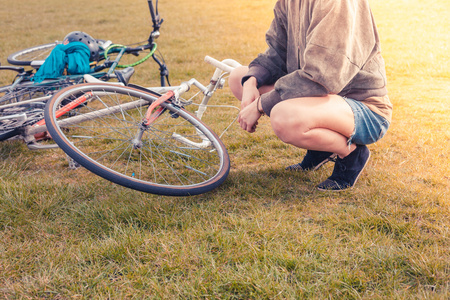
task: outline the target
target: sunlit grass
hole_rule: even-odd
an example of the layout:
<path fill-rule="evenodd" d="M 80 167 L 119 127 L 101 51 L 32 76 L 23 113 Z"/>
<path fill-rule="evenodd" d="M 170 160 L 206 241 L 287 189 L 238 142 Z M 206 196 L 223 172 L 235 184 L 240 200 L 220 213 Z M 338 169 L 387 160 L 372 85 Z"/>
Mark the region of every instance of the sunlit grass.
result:
<path fill-rule="evenodd" d="M 372 158 L 355 188 L 339 194 L 317 192 L 314 186 L 330 174 L 332 166 L 327 165 L 316 173 L 285 173 L 284 167 L 300 160 L 304 152 L 281 143 L 272 133 L 268 119 L 262 120 L 257 134 L 246 134 L 235 125 L 222 137 L 230 153 L 232 168 L 228 181 L 212 192 L 189 198 L 162 197 L 135 192 L 110 183 L 82 169 L 69 170 L 66 156 L 59 150 L 32 152 L 18 141 L 0 143 L 0 298 L 113 299 L 142 298 L 171 299 L 184 298 L 229 299 L 448 299 L 450 294 L 450 238 L 450 170 L 449 45 L 449 2 L 444 0 L 376 1 L 371 2 L 379 29 L 389 82 L 389 91 L 394 107 L 393 121 L 387 136 L 371 147 Z M 270 24 L 274 0 L 237 1 L 170 1 L 160 0 L 160 13 L 165 18 L 158 43 L 170 69 L 173 85 L 194 77 L 206 84 L 213 68 L 202 61 L 207 54 L 220 59 L 231 57 L 247 65 L 265 47 L 264 34 Z M 8 54 L 26 47 L 62 38 L 70 31 L 83 30 L 94 36 L 125 44 L 147 39 L 149 29 L 147 2 L 126 0 L 94 1 L 21 0 L 15 1 L 0 0 L 0 61 L 4 66 Z M 156 64 L 146 62 L 137 68 L 132 82 L 148 86 L 158 82 Z M 230 108 L 217 117 L 205 115 L 205 119 L 215 129 L 235 117 L 236 111 Z M 226 89 L 218 92 L 214 103 L 238 105 Z M 1 84 L 11 81 L 14 74 L 0 75 Z"/>

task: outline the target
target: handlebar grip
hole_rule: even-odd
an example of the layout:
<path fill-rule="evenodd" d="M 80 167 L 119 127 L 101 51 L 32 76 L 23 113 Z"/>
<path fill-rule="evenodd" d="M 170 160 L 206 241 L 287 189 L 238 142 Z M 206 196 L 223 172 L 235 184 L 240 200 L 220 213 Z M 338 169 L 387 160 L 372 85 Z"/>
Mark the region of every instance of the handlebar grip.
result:
<path fill-rule="evenodd" d="M 222 62 L 215 59 L 209 56 L 206 56 L 205 59 L 206 62 L 226 72 L 231 72 L 232 70 L 240 65 L 239 63 L 233 60 L 229 59 L 222 61 Z"/>
<path fill-rule="evenodd" d="M 159 18 L 157 3 L 159 1 L 156 1 L 156 4 L 154 8 L 152 0 L 148 0 L 148 5 L 150 12 L 152 21 L 154 26 L 160 26 L 160 16 Z"/>

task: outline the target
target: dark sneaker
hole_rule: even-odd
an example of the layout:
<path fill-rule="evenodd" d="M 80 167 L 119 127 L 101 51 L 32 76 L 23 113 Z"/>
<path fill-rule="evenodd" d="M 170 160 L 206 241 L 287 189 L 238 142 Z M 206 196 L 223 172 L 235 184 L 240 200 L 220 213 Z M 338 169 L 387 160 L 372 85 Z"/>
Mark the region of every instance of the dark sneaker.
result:
<path fill-rule="evenodd" d="M 336 154 L 330 152 L 307 150 L 307 152 L 301 163 L 300 163 L 286 167 L 286 170 L 295 171 L 305 171 L 314 170 L 312 171 L 318 170 L 321 166 L 330 161 L 334 161 Z"/>
<path fill-rule="evenodd" d="M 366 165 L 370 157 L 370 152 L 368 148 L 364 145 L 357 145 L 356 149 L 343 159 L 337 157 L 334 169 L 332 175 L 326 180 L 318 185 L 317 188 L 322 191 L 339 191 L 353 187 L 357 181 L 362 171 Z"/>

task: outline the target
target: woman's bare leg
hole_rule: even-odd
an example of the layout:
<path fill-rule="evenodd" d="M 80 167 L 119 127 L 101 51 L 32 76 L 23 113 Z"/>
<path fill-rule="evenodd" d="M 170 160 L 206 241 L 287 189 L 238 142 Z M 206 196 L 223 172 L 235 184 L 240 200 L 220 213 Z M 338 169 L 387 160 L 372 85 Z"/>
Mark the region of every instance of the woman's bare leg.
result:
<path fill-rule="evenodd" d="M 272 128 L 277 136 L 284 142 L 308 150 L 303 161 L 299 164 L 287 168 L 304 170 L 315 169 L 328 161 L 334 153 L 338 155 L 332 175 L 316 187 L 320 190 L 329 191 L 342 191 L 355 185 L 370 156 L 370 152 L 366 146 L 362 145 L 348 144 L 348 140 L 354 131 L 355 127 L 354 115 L 352 109 L 342 97 L 335 95 L 328 95 L 323 97 L 307 97 L 285 100 L 274 106 L 270 114 Z M 242 89 L 241 80 L 248 70 L 247 66 L 235 70 L 230 76 L 230 87 L 236 98 L 242 100 Z M 275 88 L 271 87 L 261 87 L 258 91 L 262 94 Z"/>
<path fill-rule="evenodd" d="M 324 97 L 313 97 L 292 99 L 281 102 L 274 107 L 271 112 L 271 121 L 272 127 L 276 135 L 284 142 L 305 149 L 331 152 L 336 153 L 341 157 L 345 157 L 355 149 L 355 145 L 348 146 L 347 141 L 354 130 L 354 118 L 353 113 L 350 107 L 342 97 L 335 95 L 329 95 Z M 236 98 L 242 100 L 242 77 L 246 75 L 249 67 L 243 66 L 237 68 L 232 71 L 228 80 L 230 89 Z M 264 86 L 259 89 L 261 94 L 271 91 L 275 87 L 271 86 Z"/>
<path fill-rule="evenodd" d="M 324 151 L 336 153 L 342 158 L 346 156 L 355 149 L 355 145 L 348 146 L 347 142 L 354 130 L 354 116 L 351 108 L 342 97 L 335 95 L 329 95 L 322 97 L 311 97 L 286 100 L 277 104 L 271 111 L 271 121 L 272 127 L 276 135 L 284 142 L 303 149 Z"/>

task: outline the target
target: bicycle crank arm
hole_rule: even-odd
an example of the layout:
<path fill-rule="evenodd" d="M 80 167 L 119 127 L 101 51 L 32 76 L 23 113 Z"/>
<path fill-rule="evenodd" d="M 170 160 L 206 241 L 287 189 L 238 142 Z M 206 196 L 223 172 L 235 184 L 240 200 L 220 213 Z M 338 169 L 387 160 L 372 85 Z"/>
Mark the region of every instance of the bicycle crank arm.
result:
<path fill-rule="evenodd" d="M 31 150 L 40 150 L 55 149 L 60 147 L 56 144 L 47 145 L 43 145 L 33 142 L 29 143 L 28 142 L 27 147 Z"/>

